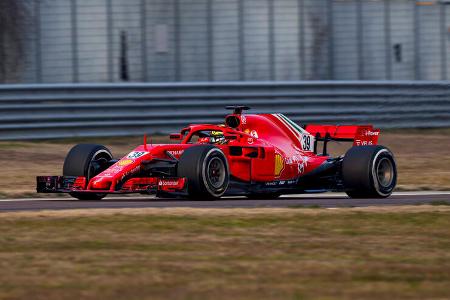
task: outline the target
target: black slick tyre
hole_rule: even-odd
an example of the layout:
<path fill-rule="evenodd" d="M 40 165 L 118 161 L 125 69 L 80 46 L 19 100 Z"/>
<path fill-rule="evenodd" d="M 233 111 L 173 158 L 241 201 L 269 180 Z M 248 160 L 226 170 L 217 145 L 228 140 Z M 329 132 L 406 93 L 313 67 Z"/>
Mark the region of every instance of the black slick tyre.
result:
<path fill-rule="evenodd" d="M 207 200 L 220 198 L 227 190 L 229 183 L 229 169 L 228 162 L 222 150 L 212 145 L 197 145 L 189 148 L 185 150 L 178 163 L 177 171 L 178 177 L 183 177 L 187 178 L 188 186 L 187 186 L 189 198 L 200 200 Z"/>
<path fill-rule="evenodd" d="M 344 157 L 342 165 L 342 173 L 343 181 L 347 195 L 353 198 L 384 198 L 391 195 L 396 185 L 397 177 L 397 172 L 395 160 L 391 151 L 387 148 L 383 146 L 374 146 L 361 146 L 353 147 L 347 151 Z"/>
<path fill-rule="evenodd" d="M 63 171 L 63 176 L 84 176 L 88 181 L 104 170 L 98 168 L 98 164 L 94 164 L 94 162 L 102 161 L 102 160 L 106 162 L 112 160 L 112 155 L 109 149 L 104 146 L 95 144 L 78 144 L 71 149 L 67 155 L 64 162 Z M 71 196 L 80 200 L 100 200 L 107 195 L 103 193 L 83 193 L 71 192 Z"/>

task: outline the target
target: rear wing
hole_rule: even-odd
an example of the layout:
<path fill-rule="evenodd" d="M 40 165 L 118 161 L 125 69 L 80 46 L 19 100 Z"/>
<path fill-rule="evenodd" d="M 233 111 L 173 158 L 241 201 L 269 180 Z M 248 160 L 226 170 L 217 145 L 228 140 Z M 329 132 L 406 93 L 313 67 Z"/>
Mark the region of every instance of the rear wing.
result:
<path fill-rule="evenodd" d="M 379 129 L 374 129 L 372 125 L 316 125 L 312 124 L 306 126 L 305 130 L 315 137 L 316 141 L 344 141 L 353 142 L 353 146 L 375 145 L 378 143 L 378 139 L 380 131 Z"/>

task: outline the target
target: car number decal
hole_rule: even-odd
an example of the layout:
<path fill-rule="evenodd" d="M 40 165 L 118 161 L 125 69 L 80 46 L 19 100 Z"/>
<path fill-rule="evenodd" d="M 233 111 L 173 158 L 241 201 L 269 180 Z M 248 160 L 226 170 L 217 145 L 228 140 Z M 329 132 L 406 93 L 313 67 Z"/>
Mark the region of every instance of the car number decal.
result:
<path fill-rule="evenodd" d="M 313 151 L 314 145 L 314 137 L 310 135 L 306 134 L 304 134 L 303 136 L 302 134 L 301 142 L 302 146 L 302 150 L 307 151 Z"/>
<path fill-rule="evenodd" d="M 127 156 L 127 158 L 132 159 L 137 159 L 143 156 L 149 152 L 139 151 L 134 151 L 130 153 Z"/>

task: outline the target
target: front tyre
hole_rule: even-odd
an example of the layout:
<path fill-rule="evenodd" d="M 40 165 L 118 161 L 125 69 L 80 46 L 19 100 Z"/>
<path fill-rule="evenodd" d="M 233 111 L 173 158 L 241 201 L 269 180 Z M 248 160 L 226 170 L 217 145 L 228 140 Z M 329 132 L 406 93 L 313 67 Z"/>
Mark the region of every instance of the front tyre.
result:
<path fill-rule="evenodd" d="M 102 165 L 106 165 L 106 162 L 112 160 L 112 154 L 105 146 L 93 144 L 78 144 L 69 151 L 64 162 L 63 171 L 63 176 L 81 176 L 86 177 L 87 182 L 96 175 L 103 171 L 101 167 Z M 103 193 L 83 193 L 71 192 L 71 196 L 80 200 L 100 200 L 107 195 Z"/>
<path fill-rule="evenodd" d="M 344 157 L 342 165 L 342 173 L 344 185 L 347 195 L 353 198 L 384 198 L 391 195 L 396 185 L 397 177 L 397 172 L 395 160 L 391 151 L 387 148 L 383 146 L 357 146 L 348 150 Z"/>
<path fill-rule="evenodd" d="M 178 167 L 177 171 L 178 177 L 183 177 L 187 178 L 188 184 L 188 193 L 190 198 L 198 198 L 199 200 L 220 198 L 227 190 L 229 183 L 229 168 L 227 160 L 222 150 L 212 145 L 197 145 L 189 148 L 185 150 L 178 163 Z"/>

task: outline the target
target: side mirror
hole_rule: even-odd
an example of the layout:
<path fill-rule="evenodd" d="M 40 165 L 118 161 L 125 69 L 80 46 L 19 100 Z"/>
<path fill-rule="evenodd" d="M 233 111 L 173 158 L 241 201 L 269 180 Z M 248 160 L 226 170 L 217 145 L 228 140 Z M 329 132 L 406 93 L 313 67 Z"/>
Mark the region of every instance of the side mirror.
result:
<path fill-rule="evenodd" d="M 180 140 L 184 137 L 179 133 L 173 133 L 171 134 L 170 134 L 169 138 L 172 140 Z"/>
<path fill-rule="evenodd" d="M 224 136 L 226 140 L 236 140 L 238 139 L 238 135 L 234 134 L 225 134 Z"/>

